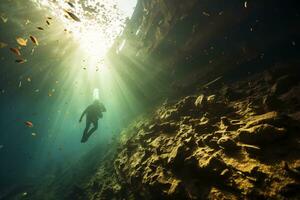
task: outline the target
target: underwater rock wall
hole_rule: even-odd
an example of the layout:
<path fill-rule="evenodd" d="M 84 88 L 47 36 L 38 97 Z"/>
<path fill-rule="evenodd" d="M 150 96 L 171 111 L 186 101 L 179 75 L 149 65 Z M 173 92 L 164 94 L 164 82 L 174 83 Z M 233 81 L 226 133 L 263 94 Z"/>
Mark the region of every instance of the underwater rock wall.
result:
<path fill-rule="evenodd" d="M 132 17 L 128 22 L 122 36 L 118 38 L 110 52 L 111 61 L 120 77 L 125 77 L 124 82 L 142 102 L 150 102 L 150 108 L 164 97 L 168 99 L 155 110 L 130 125 L 122 134 L 121 142 L 111 146 L 117 151 L 109 151 L 95 174 L 87 181 L 70 191 L 70 199 L 130 199 L 134 200 L 179 199 L 299 199 L 300 183 L 299 113 L 300 109 L 299 88 L 299 48 L 296 43 L 298 32 L 294 27 L 299 21 L 299 14 L 292 2 L 284 3 L 279 0 L 255 1 L 191 0 L 187 1 L 151 0 L 140 0 Z"/>
<path fill-rule="evenodd" d="M 117 39 L 110 52 L 111 61 L 121 77 L 137 77 L 133 80 L 129 78 L 123 81 L 135 89 L 142 88 L 143 95 L 153 99 L 158 99 L 163 95 L 188 93 L 195 90 L 194 84 L 204 83 L 225 74 L 234 74 L 233 78 L 259 71 L 272 67 L 276 64 L 288 61 L 299 60 L 299 47 L 297 43 L 299 36 L 296 26 L 300 21 L 299 13 L 296 1 L 285 2 L 280 0 L 270 0 L 262 1 L 258 0 L 246 1 L 233 0 L 229 1 L 221 0 L 191 0 L 187 1 L 171 0 L 139 0 L 132 18 L 128 20 L 122 36 Z M 153 88 L 149 87 L 158 82 L 162 82 L 161 88 L 168 88 L 153 94 Z M 135 91 L 136 95 L 142 97 L 139 93 Z M 125 44 L 121 50 L 121 44 Z M 138 87 L 133 85 L 139 83 Z"/>
<path fill-rule="evenodd" d="M 108 153 L 106 158 L 92 178 L 82 186 L 84 195 L 80 197 L 73 193 L 73 198 L 82 199 L 143 199 L 147 200 L 162 199 L 300 199 L 300 192 L 300 138 L 299 134 L 300 108 L 300 82 L 296 75 L 300 71 L 297 66 L 285 66 L 260 73 L 230 84 L 226 84 L 221 80 L 195 94 L 167 101 L 158 107 L 152 114 L 131 124 L 124 133 L 120 143 L 114 153 Z"/>

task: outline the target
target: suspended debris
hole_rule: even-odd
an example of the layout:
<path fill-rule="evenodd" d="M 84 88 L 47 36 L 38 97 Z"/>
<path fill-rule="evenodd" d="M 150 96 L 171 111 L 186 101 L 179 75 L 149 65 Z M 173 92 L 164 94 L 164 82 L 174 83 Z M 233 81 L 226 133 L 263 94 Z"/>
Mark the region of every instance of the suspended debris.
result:
<path fill-rule="evenodd" d="M 17 43 L 22 46 L 27 46 L 27 39 L 24 39 L 20 37 L 18 38 L 16 38 Z"/>
<path fill-rule="evenodd" d="M 45 29 L 41 27 L 37 27 L 38 30 L 43 30 Z"/>
<path fill-rule="evenodd" d="M 30 23 L 30 20 L 28 18 L 25 22 L 25 26 L 26 25 Z"/>
<path fill-rule="evenodd" d="M 33 128 L 33 123 L 29 121 L 27 121 L 23 123 L 26 125 L 26 126 L 31 128 L 32 126 Z"/>
<path fill-rule="evenodd" d="M 4 48 L 8 45 L 6 43 L 0 42 L 0 48 Z"/>
<path fill-rule="evenodd" d="M 10 48 L 10 52 L 11 51 L 17 55 L 18 56 L 22 55 L 21 54 L 19 49 L 17 48 Z"/>
<path fill-rule="evenodd" d="M 31 82 L 31 78 L 29 76 L 27 79 L 28 82 Z"/>
<path fill-rule="evenodd" d="M 35 133 L 31 133 L 31 134 L 34 138 L 37 134 Z"/>
<path fill-rule="evenodd" d="M 25 59 L 21 59 L 23 58 L 19 59 L 16 59 L 15 62 L 21 64 L 22 64 L 28 61 Z"/>
<path fill-rule="evenodd" d="M 246 4 L 248 4 L 246 0 L 244 3 L 244 6 L 246 9 L 248 5 Z"/>
<path fill-rule="evenodd" d="M 2 149 L 4 146 L 5 145 L 0 145 L 0 149 Z"/>
<path fill-rule="evenodd" d="M 22 84 L 22 82 L 20 80 L 18 87 L 21 88 Z"/>
<path fill-rule="evenodd" d="M 210 15 L 210 14 L 206 12 L 202 12 L 203 15 L 209 17 Z"/>
<path fill-rule="evenodd" d="M 37 38 L 31 35 L 30 38 L 33 43 L 38 46 L 39 44 Z"/>
<path fill-rule="evenodd" d="M 66 13 L 74 20 L 78 22 L 82 22 L 81 21 L 76 15 L 71 12 L 65 10 Z"/>

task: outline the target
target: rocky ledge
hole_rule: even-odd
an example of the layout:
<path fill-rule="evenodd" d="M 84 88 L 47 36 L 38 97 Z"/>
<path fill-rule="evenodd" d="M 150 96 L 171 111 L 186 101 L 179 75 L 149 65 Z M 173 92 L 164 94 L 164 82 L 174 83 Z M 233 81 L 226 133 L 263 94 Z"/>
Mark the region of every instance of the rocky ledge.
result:
<path fill-rule="evenodd" d="M 284 74 L 277 70 L 273 70 L 253 76 L 245 80 L 225 85 L 220 83 L 210 88 L 203 88 L 198 94 L 185 97 L 177 101 L 164 103 L 148 117 L 139 120 L 132 124 L 122 135 L 122 139 L 116 152 L 106 155 L 109 157 L 89 182 L 82 186 L 83 190 L 80 197 L 74 191 L 71 195 L 79 199 L 163 199 L 300 199 L 300 139 L 299 130 L 300 86 L 297 78 L 291 73 Z"/>

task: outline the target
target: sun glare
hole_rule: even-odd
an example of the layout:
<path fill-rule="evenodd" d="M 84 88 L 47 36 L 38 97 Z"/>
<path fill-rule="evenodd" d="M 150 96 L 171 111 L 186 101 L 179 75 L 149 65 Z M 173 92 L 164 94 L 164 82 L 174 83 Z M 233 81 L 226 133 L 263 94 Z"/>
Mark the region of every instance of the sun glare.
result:
<path fill-rule="evenodd" d="M 112 45 L 117 36 L 121 33 L 125 25 L 126 19 L 131 17 L 137 0 L 88 0 L 84 1 L 78 0 L 71 1 L 59 0 L 55 1 L 47 0 L 31 0 L 35 2 L 38 7 L 49 10 L 52 14 L 62 22 L 65 28 L 65 31 L 73 35 L 74 39 L 79 45 L 80 49 L 84 51 L 92 63 L 96 63 L 100 65 L 99 67 L 104 67 L 104 62 L 106 53 Z M 90 68 L 94 66 L 89 66 Z"/>

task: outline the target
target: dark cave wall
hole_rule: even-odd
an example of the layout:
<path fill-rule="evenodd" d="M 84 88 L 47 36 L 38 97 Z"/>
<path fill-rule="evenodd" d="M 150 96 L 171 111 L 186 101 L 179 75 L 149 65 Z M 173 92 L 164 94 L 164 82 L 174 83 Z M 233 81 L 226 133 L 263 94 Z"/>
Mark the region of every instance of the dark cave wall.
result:
<path fill-rule="evenodd" d="M 256 0 L 246 2 L 237 0 L 228 1 L 222 0 L 192 0 L 188 1 L 154 0 L 140 0 L 132 17 L 128 22 L 124 32 L 116 41 L 109 55 L 115 68 L 122 77 L 136 77 L 125 81 L 138 97 L 146 99 L 154 99 L 160 96 L 159 92 L 166 94 L 187 91 L 196 84 L 205 83 L 219 76 L 228 76 L 232 79 L 237 79 L 253 72 L 261 71 L 283 62 L 292 62 L 298 63 L 299 49 L 299 26 L 300 18 L 297 1 L 269 0 L 264 1 Z M 120 52 L 116 53 L 123 40 L 126 40 L 125 46 Z M 155 83 L 161 83 L 160 88 L 155 87 Z M 155 96 L 152 91 L 156 91 Z"/>

